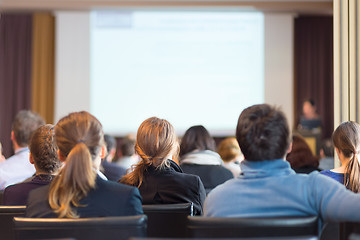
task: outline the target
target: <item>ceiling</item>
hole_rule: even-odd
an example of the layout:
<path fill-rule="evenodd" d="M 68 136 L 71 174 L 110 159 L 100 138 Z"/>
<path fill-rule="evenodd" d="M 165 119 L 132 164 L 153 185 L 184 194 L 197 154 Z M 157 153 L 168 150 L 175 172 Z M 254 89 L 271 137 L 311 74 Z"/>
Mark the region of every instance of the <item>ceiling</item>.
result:
<path fill-rule="evenodd" d="M 204 9 L 234 9 L 257 10 L 267 12 L 289 12 L 303 14 L 332 14 L 332 8 L 333 4 L 332 0 L 280 0 L 276 1 L 270 0 L 229 0 L 225 1 L 219 0 L 197 0 L 193 1 L 187 0 L 0 0 L 0 7 L 1 11 L 37 11 L 70 10 L 83 10 L 106 9 L 135 8 L 149 9 L 154 8 L 177 8 L 194 9 L 199 8 Z"/>

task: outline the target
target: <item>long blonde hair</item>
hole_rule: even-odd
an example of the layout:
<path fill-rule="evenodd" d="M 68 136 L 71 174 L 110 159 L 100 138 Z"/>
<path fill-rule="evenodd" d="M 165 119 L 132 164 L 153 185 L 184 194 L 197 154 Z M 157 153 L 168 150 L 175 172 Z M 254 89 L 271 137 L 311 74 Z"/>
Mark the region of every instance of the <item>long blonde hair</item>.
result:
<path fill-rule="evenodd" d="M 166 158 L 173 150 L 173 155 L 177 156 L 179 151 L 179 146 L 175 132 L 173 126 L 166 120 L 155 117 L 150 118 L 145 120 L 140 126 L 137 132 L 136 142 L 135 147 L 135 151 L 141 158 L 140 162 L 134 167 L 133 171 L 129 173 L 122 178 L 120 182 L 131 185 L 139 187 L 141 186 L 143 180 L 143 176 L 148 167 L 153 166 L 157 168 L 165 168 L 171 166 Z"/>
<path fill-rule="evenodd" d="M 55 140 L 61 155 L 66 158 L 64 167 L 60 170 L 59 174 L 52 182 L 50 186 L 49 199 L 50 206 L 60 218 L 66 217 L 73 218 L 77 218 L 78 214 L 70 206 L 81 207 L 79 201 L 86 196 L 89 191 L 95 187 L 96 171 L 94 170 L 93 161 L 99 154 L 104 143 L 104 136 L 101 124 L 96 118 L 87 112 L 74 112 L 59 120 L 55 127 Z"/>
<path fill-rule="evenodd" d="M 360 192 L 360 166 L 359 159 L 358 155 L 360 154 L 360 125 L 355 122 L 350 121 L 340 124 L 334 132 L 332 136 L 334 146 L 340 150 L 346 158 L 351 158 L 347 164 L 345 169 L 344 184 L 347 188 L 354 192 Z"/>

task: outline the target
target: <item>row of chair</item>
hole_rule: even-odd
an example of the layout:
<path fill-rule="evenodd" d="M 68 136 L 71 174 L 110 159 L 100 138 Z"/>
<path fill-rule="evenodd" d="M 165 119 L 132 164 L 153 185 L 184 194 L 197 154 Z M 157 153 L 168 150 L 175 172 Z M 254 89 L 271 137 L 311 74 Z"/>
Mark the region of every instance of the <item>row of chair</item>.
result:
<path fill-rule="evenodd" d="M 0 239 L 57 239 L 62 238 L 81 239 L 113 239 L 126 240 L 131 237 L 142 238 L 146 237 L 151 238 L 224 238 L 261 239 L 265 237 L 268 239 L 317 239 L 318 233 L 318 221 L 317 217 L 289 217 L 267 218 L 213 218 L 193 216 L 193 204 L 182 204 L 146 205 L 142 206 L 146 215 L 126 217 L 89 218 L 73 219 L 53 219 L 23 218 L 26 206 L 0 206 Z M 347 239 L 348 235 L 343 233 L 343 239 Z M 357 228 L 353 224 L 351 231 Z"/>

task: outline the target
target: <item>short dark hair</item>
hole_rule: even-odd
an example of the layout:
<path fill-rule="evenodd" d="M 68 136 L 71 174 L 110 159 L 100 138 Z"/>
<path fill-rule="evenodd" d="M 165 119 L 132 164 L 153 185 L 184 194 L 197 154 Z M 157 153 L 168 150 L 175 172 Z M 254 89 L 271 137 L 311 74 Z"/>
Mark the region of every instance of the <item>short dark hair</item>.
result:
<path fill-rule="evenodd" d="M 180 147 L 180 156 L 182 156 L 194 150 L 207 150 L 216 151 L 216 147 L 214 139 L 212 138 L 207 130 L 204 126 L 200 125 L 196 125 L 189 128 L 185 133 L 182 139 Z"/>
<path fill-rule="evenodd" d="M 106 158 L 107 157 L 112 149 L 116 148 L 116 141 L 114 137 L 110 135 L 105 134 L 104 137 L 105 142 L 106 144 L 107 154 Z"/>
<path fill-rule="evenodd" d="M 120 149 L 123 156 L 131 156 L 135 154 L 135 143 L 136 143 L 135 139 L 128 137 L 124 137 L 126 138 L 123 138 L 120 145 Z"/>
<path fill-rule="evenodd" d="M 12 124 L 12 131 L 14 132 L 14 136 L 17 143 L 20 147 L 23 147 L 28 146 L 32 133 L 41 126 L 45 124 L 45 122 L 43 118 L 37 113 L 29 110 L 22 110 L 17 113 L 17 114 Z"/>
<path fill-rule="evenodd" d="M 267 104 L 261 104 L 257 105 L 254 105 L 243 110 L 239 117 L 236 132 L 236 137 L 239 144 L 240 148 L 244 155 L 246 160 L 253 161 L 273 160 L 283 158 L 286 154 L 290 142 L 289 133 L 289 129 L 286 117 L 282 111 L 275 107 L 273 107 Z"/>
<path fill-rule="evenodd" d="M 31 138 L 30 142 L 29 147 L 31 154 L 36 166 L 41 170 L 51 174 L 57 171 L 61 167 L 61 163 L 58 158 L 57 151 L 57 147 L 54 141 L 54 126 L 50 124 L 46 124 L 35 130 Z"/>

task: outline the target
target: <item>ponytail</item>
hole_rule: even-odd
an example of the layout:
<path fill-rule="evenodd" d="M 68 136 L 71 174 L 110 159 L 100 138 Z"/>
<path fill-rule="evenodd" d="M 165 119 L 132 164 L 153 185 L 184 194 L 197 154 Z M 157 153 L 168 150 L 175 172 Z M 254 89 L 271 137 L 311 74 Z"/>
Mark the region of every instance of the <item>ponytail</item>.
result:
<path fill-rule="evenodd" d="M 360 192 L 360 165 L 357 153 L 355 152 L 346 166 L 344 181 L 344 185 L 350 190 L 356 193 Z"/>
<path fill-rule="evenodd" d="M 50 186 L 49 201 L 50 206 L 60 218 L 66 217 L 69 218 L 77 218 L 79 217 L 75 211 L 70 206 L 80 207 L 79 201 L 86 196 L 91 189 L 95 187 L 96 172 L 94 171 L 92 157 L 88 147 L 82 142 L 78 142 L 71 150 L 66 158 L 66 164 L 60 171 L 58 176 L 53 180 Z"/>

